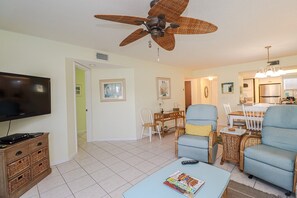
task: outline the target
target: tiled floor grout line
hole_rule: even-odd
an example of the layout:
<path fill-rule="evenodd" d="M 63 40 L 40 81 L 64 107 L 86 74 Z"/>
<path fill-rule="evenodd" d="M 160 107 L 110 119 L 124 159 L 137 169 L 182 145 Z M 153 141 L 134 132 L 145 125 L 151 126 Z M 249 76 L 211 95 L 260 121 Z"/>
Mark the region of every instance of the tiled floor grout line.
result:
<path fill-rule="evenodd" d="M 96 190 L 100 190 L 103 197 L 110 197 L 114 198 L 121 194 L 125 190 L 158 171 L 173 161 L 177 159 L 174 154 L 174 137 L 169 134 L 168 137 L 163 138 L 160 142 L 158 138 L 153 138 L 151 143 L 147 138 L 139 140 L 109 141 L 102 141 L 86 142 L 86 138 L 78 136 L 78 153 L 74 158 L 64 163 L 72 162 L 63 167 L 63 164 L 53 166 L 57 171 L 56 176 L 61 176 L 65 185 L 66 183 L 65 190 L 70 190 L 71 194 L 67 196 L 76 197 L 75 195 L 81 192 L 86 193 Z M 253 189 L 264 189 L 266 184 L 254 177 L 253 181 L 251 183 L 247 177 L 243 177 L 239 174 L 243 173 L 236 170 L 238 166 L 234 164 L 225 162 L 223 166 L 220 165 L 220 159 L 222 156 L 222 148 L 220 145 L 214 166 L 218 167 L 230 172 L 231 176 L 235 176 L 234 181 L 250 184 Z M 100 171 L 104 174 L 102 178 L 100 172 L 99 175 L 91 175 L 104 168 L 106 168 L 114 177 L 119 179 L 120 183 L 118 185 L 106 186 L 110 184 L 105 182 L 103 178 L 107 176 L 104 171 Z M 83 186 L 83 189 L 70 187 L 69 183 L 78 180 L 82 177 L 86 177 L 87 176 L 91 177 L 88 181 L 94 180 L 94 184 L 90 184 Z M 36 193 L 30 197 L 43 194 L 46 196 L 46 192 L 51 191 L 55 188 L 61 187 L 64 183 L 49 189 L 41 187 L 47 191 L 41 193 L 38 185 L 36 185 Z M 269 189 L 268 192 L 280 193 L 277 187 L 275 190 L 268 185 Z M 135 161 L 128 163 L 128 159 L 135 157 Z M 104 154 L 100 157 L 100 153 L 96 155 L 96 149 Z M 102 168 L 96 167 L 96 163 L 102 164 Z M 124 167 L 117 163 L 128 164 Z M 128 169 L 135 170 L 136 172 L 129 172 Z M 139 166 L 142 162 L 146 167 Z M 95 166 L 88 168 L 88 166 L 92 166 L 93 162 Z M 133 176 L 129 176 L 130 173 L 134 174 Z M 121 157 L 121 153 L 126 155 Z M 78 172 L 69 173 L 76 170 Z M 68 178 L 72 179 L 67 182 Z M 283 197 L 284 193 L 279 196 Z M 144 152 L 144 156 L 140 155 Z M 66 169 L 69 165 L 70 169 Z M 72 190 L 76 191 L 75 194 Z M 113 166 L 117 164 L 119 166 Z M 68 173 L 70 175 L 64 175 Z M 61 183 L 63 181 L 59 179 Z M 89 188 L 91 190 L 85 190 Z M 64 187 L 59 189 L 64 189 Z"/>
<path fill-rule="evenodd" d="M 140 178 L 144 173 L 144 175 L 149 176 L 149 175 L 141 170 L 140 170 L 136 167 L 134 166 L 140 163 L 138 163 L 134 165 L 129 164 L 129 165 L 138 170 L 143 174 L 131 181 L 128 181 L 112 169 L 108 168 L 118 176 L 125 180 L 127 183 L 115 189 L 111 192 L 113 192 L 122 187 L 128 183 L 129 184 L 133 185 L 131 186 L 135 185 L 131 183 L 134 180 Z M 105 189 L 101 187 L 99 183 L 95 180 L 96 184 L 97 184 L 108 194 L 110 194 L 104 190 Z M 98 162 L 102 163 L 107 169 L 108 167 L 106 165 L 95 158 Z M 123 160 L 119 158 L 111 153 L 109 153 L 118 159 L 122 161 L 123 161 Z M 120 171 L 122 172 L 128 170 L 126 169 L 124 170 Z M 95 145 L 96 147 L 102 149 L 96 145 Z M 87 151 L 82 148 L 83 150 L 87 152 Z M 81 168 L 86 171 L 83 167 Z M 125 150 L 125 151 L 130 153 L 130 152 Z M 131 153 L 131 154 L 135 155 L 136 154 Z M 145 160 L 145 161 L 149 162 L 150 161 Z M 80 165 L 78 161 L 77 163 Z M 104 150 L 107 152 L 109 151 Z M 166 162 L 169 161 L 168 159 Z M 92 177 L 91 174 L 90 177 Z M 93 155 L 92 157 L 94 158 Z M 93 177 L 92 179 L 94 179 Z"/>
<path fill-rule="evenodd" d="M 91 175 L 92 174 L 90 174 L 84 169 L 85 168 L 81 166 L 82 169 L 87 172 L 88 175 L 94 180 L 96 184 L 100 186 L 106 193 L 108 195 L 110 194 L 101 186 L 100 185 Z M 119 176 L 126 181 L 126 180 L 119 175 L 111 169 L 110 170 L 112 171 L 117 175 Z M 99 161 L 95 158 L 98 162 L 102 163 L 107 169 L 109 167 L 106 167 L 106 165 Z M 124 183 L 122 186 L 118 187 L 119 188 L 112 190 L 114 191 L 120 188 L 125 185 Z M 77 163 L 80 165 L 78 162 Z M 89 188 L 88 186 L 87 188 Z M 84 190 L 83 188 L 82 190 Z"/>
<path fill-rule="evenodd" d="M 69 189 L 72 195 L 75 197 L 75 196 L 68 184 L 62 174 L 58 168 L 57 166 L 56 168 L 57 170 L 63 179 L 65 183 Z M 70 171 L 69 170 L 69 172 L 70 172 Z M 62 185 L 61 184 L 61 186 L 62 186 Z M 69 197 L 69 196 L 68 195 L 68 197 Z"/>

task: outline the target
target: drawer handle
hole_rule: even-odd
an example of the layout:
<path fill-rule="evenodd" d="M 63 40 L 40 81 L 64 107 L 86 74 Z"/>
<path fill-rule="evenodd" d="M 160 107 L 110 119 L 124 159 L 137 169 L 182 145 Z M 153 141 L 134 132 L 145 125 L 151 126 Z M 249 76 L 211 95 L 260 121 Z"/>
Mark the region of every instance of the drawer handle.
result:
<path fill-rule="evenodd" d="M 42 144 L 42 142 L 40 142 L 36 145 L 39 146 L 43 145 Z"/>
<path fill-rule="evenodd" d="M 20 180 L 24 177 L 22 175 L 18 177 L 18 180 Z"/>
<path fill-rule="evenodd" d="M 42 166 L 43 164 L 44 163 L 40 163 L 39 166 Z"/>
<path fill-rule="evenodd" d="M 43 151 L 39 150 L 41 151 L 38 151 L 38 155 L 39 154 Z"/>
<path fill-rule="evenodd" d="M 22 154 L 22 151 L 18 151 L 18 153 L 17 151 L 15 155 L 18 156 Z"/>

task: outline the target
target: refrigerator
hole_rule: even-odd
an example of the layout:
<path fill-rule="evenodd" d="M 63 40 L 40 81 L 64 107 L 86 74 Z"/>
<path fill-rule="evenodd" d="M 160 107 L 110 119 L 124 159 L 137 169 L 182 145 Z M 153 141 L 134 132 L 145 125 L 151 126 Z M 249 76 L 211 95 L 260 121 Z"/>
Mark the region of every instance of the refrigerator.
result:
<path fill-rule="evenodd" d="M 262 103 L 266 103 L 275 104 L 280 103 L 281 99 L 281 84 L 279 83 L 275 83 L 273 84 L 260 84 L 259 87 L 259 102 Z"/>

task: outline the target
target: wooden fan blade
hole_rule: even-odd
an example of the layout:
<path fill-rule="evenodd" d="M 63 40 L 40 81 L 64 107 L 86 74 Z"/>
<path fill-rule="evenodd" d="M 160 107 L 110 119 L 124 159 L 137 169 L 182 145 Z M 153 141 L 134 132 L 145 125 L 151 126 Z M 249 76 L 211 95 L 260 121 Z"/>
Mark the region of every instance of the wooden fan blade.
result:
<path fill-rule="evenodd" d="M 175 34 L 204 34 L 214 32 L 218 29 L 218 27 L 208 22 L 202 20 L 186 17 L 180 17 L 175 23 L 179 24 L 181 26 L 177 28 L 170 28 L 166 29 L 167 34 L 168 33 Z"/>
<path fill-rule="evenodd" d="M 114 15 L 95 15 L 96 18 L 105 20 L 117 22 L 122 23 L 134 25 L 140 25 L 144 23 L 142 22 L 146 22 L 149 20 L 146 18 L 130 16 Z"/>
<path fill-rule="evenodd" d="M 142 28 L 140 28 L 138 29 L 132 33 L 127 37 L 120 43 L 120 46 L 124 46 L 133 42 L 147 35 L 148 34 L 150 34 Z"/>
<path fill-rule="evenodd" d="M 170 34 L 166 32 L 165 32 L 163 37 L 158 37 L 152 36 L 152 38 L 158 45 L 166 50 L 170 51 L 174 49 L 175 45 L 175 41 L 174 34 Z"/>
<path fill-rule="evenodd" d="M 162 14 L 166 16 L 166 18 L 165 16 L 167 22 L 175 22 L 180 16 L 186 8 L 188 4 L 189 0 L 160 0 L 149 10 L 148 15 L 151 16 L 158 16 Z"/>

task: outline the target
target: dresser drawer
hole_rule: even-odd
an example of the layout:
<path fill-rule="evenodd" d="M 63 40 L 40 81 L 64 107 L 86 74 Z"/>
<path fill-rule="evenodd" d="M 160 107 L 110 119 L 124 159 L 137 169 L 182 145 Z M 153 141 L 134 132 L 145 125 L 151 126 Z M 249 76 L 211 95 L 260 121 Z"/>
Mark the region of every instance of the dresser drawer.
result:
<path fill-rule="evenodd" d="M 18 160 L 7 165 L 7 174 L 9 179 L 17 175 L 21 172 L 30 167 L 30 156 L 28 155 Z"/>
<path fill-rule="evenodd" d="M 44 160 L 40 162 L 35 164 L 36 165 L 32 165 L 32 177 L 34 180 L 34 178 L 48 169 L 49 169 L 49 161 L 48 159 L 44 159 Z"/>
<path fill-rule="evenodd" d="M 33 164 L 43 159 L 44 157 L 45 159 L 48 155 L 48 147 L 43 147 L 45 148 L 42 148 L 36 151 L 31 154 L 31 163 Z"/>
<path fill-rule="evenodd" d="M 30 181 L 31 179 L 30 174 L 30 170 L 28 170 L 26 171 L 14 178 L 8 181 L 8 190 L 9 194 L 11 194 L 25 185 L 27 185 Z"/>
<path fill-rule="evenodd" d="M 42 136 L 32 139 L 33 140 L 29 145 L 30 150 L 31 152 L 33 151 L 41 148 L 47 146 L 48 142 L 47 143 L 47 138 L 46 138 Z"/>
<path fill-rule="evenodd" d="M 10 163 L 17 160 L 22 158 L 28 155 L 29 153 L 29 149 L 28 145 L 24 145 L 19 147 L 14 147 L 14 148 L 9 150 L 7 153 L 7 162 Z"/>

